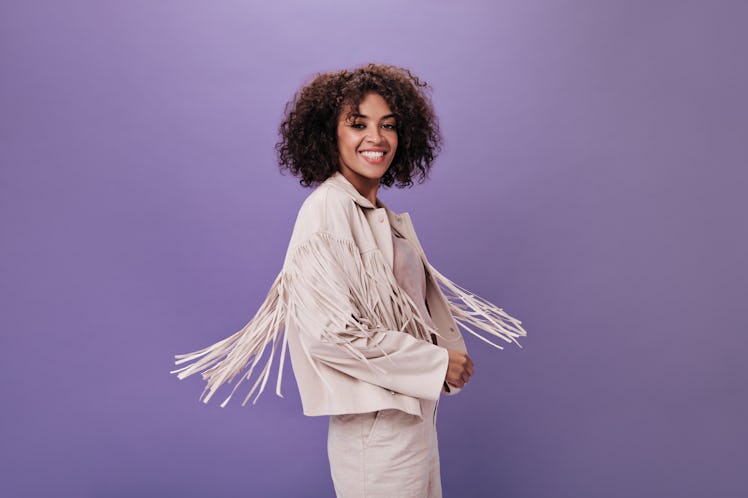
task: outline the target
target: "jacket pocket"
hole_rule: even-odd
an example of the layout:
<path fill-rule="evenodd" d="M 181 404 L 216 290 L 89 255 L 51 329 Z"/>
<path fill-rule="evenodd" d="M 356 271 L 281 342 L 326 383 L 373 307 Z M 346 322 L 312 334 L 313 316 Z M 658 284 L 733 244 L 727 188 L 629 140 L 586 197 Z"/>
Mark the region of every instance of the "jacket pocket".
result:
<path fill-rule="evenodd" d="M 379 410 L 373 413 L 373 417 L 368 418 L 364 420 L 364 424 L 362 428 L 362 432 L 364 447 L 368 447 L 371 443 L 377 431 L 378 426 L 379 426 L 384 415 L 385 410 Z"/>

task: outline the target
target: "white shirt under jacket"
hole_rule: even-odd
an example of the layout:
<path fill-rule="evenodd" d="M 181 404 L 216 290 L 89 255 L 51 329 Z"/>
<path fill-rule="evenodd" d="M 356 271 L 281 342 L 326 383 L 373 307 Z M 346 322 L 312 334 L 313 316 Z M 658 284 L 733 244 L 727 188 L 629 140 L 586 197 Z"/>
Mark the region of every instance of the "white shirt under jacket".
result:
<path fill-rule="evenodd" d="M 376 206 L 362 196 L 339 171 L 314 190 L 300 208 L 282 268 L 258 312 L 241 330 L 221 341 L 192 353 L 176 355 L 176 364 L 193 363 L 173 371 L 181 378 L 200 372 L 208 384 L 200 398 L 206 403 L 220 386 L 241 374 L 240 380 L 221 406 L 225 406 L 243 380 L 249 379 L 263 356 L 266 360 L 243 404 L 257 391 L 257 396 L 264 390 L 277 349 L 281 350 L 276 391 L 279 396 L 284 361 L 288 347 L 305 414 L 311 416 L 369 412 L 393 407 L 422 418 L 419 399 L 437 400 L 441 391 L 453 395 L 461 390 L 444 382 L 448 361 L 447 349 L 466 351 L 466 346 L 458 326 L 501 349 L 499 345 L 477 333 L 476 329 L 518 345 L 516 339 L 527 334 L 519 321 L 491 303 L 456 285 L 429 264 L 407 213 L 395 214 L 378 200 Z M 416 247 L 426 270 L 426 303 L 432 320 L 424 319 L 418 307 L 398 284 L 393 273 L 393 246 L 391 226 Z M 262 354 L 271 345 L 269 356 Z"/>

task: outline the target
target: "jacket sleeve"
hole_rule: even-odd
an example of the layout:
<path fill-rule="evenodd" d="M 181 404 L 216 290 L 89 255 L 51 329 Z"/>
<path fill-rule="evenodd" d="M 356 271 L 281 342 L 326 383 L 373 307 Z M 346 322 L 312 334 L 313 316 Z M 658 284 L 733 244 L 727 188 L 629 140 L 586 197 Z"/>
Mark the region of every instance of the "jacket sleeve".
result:
<path fill-rule="evenodd" d="M 363 381 L 412 397 L 436 400 L 442 390 L 448 363 L 448 350 L 427 341 L 431 329 L 420 317 L 414 303 L 398 286 L 381 253 L 376 249 L 361 253 L 354 240 L 324 232 L 315 232 L 295 247 L 285 266 L 288 329 L 298 331 L 300 342 L 313 366 L 317 362 Z"/>

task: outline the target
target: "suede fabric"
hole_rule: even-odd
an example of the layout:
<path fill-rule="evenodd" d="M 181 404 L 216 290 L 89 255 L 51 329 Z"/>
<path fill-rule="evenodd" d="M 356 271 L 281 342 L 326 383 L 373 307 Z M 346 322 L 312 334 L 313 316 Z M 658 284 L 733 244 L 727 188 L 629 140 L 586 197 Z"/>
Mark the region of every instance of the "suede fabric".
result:
<path fill-rule="evenodd" d="M 396 409 L 386 409 L 368 413 L 331 416 L 329 421 L 328 442 L 328 452 L 331 474 L 337 498 L 442 498 L 436 419 L 438 401 L 421 400 L 421 408 L 424 417 L 420 418 Z"/>

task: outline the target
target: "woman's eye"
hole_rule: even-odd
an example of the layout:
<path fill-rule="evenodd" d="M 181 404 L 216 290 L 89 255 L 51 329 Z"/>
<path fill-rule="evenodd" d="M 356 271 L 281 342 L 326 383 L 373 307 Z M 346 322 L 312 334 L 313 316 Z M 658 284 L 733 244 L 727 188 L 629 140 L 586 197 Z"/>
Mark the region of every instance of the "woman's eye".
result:
<path fill-rule="evenodd" d="M 392 130 L 396 130 L 396 125 L 391 123 L 385 123 L 381 125 L 383 129 Z M 350 126 L 355 129 L 365 129 L 367 125 L 363 123 L 354 123 L 350 125 Z"/>

